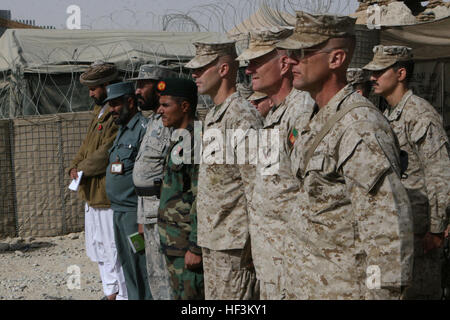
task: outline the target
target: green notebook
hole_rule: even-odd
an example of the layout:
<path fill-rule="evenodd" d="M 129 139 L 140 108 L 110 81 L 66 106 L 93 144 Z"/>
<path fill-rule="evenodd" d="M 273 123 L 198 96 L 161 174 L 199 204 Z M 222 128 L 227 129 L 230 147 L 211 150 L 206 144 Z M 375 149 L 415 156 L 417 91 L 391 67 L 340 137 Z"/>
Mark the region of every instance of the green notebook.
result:
<path fill-rule="evenodd" d="M 143 236 L 139 233 L 138 232 L 128 235 L 128 240 L 130 244 L 130 246 L 133 251 L 133 253 L 139 252 L 145 249 L 145 242 Z"/>

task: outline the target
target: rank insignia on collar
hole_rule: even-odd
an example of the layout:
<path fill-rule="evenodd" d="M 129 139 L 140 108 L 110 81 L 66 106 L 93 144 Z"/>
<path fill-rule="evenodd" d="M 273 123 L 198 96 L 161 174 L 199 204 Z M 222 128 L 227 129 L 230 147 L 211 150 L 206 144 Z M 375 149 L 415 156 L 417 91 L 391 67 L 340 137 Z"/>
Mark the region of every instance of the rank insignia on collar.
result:
<path fill-rule="evenodd" d="M 292 145 L 294 144 L 296 139 L 298 135 L 298 131 L 294 128 L 291 132 L 289 136 L 289 140 Z"/>

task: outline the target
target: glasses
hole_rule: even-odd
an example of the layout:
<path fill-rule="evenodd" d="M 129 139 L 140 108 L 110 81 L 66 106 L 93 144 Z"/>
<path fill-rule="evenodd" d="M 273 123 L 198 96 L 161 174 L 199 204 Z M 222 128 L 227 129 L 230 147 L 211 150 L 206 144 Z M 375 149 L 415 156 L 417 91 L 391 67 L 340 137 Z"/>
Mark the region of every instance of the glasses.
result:
<path fill-rule="evenodd" d="M 348 49 L 344 48 L 334 48 L 319 50 L 321 49 L 302 48 L 304 49 L 293 49 L 295 50 L 290 49 L 286 50 L 289 57 L 295 59 L 295 60 L 299 60 L 303 59 L 307 56 L 312 56 L 321 53 L 330 53 L 334 51 L 335 50 L 343 50 L 344 52 L 348 52 Z"/>

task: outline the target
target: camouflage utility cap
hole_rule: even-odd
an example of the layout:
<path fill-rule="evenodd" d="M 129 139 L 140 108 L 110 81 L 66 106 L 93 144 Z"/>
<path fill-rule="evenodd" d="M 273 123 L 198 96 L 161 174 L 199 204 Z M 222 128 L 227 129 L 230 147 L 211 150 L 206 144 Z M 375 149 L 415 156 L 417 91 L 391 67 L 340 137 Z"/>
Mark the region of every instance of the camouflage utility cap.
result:
<path fill-rule="evenodd" d="M 113 80 L 116 80 L 118 76 L 118 71 L 114 64 L 101 61 L 96 61 L 92 63 L 86 71 L 80 75 L 80 83 L 87 86 L 97 86 Z"/>
<path fill-rule="evenodd" d="M 354 35 L 354 27 L 356 19 L 348 16 L 326 15 L 314 15 L 301 11 L 297 11 L 296 19 L 296 25 L 293 34 L 288 38 L 278 43 L 276 48 L 287 49 L 293 49 L 293 50 L 313 47 L 322 43 L 332 38 L 336 38 L 352 36 Z"/>
<path fill-rule="evenodd" d="M 373 48 L 374 56 L 371 62 L 366 65 L 363 69 L 373 71 L 378 71 L 383 70 L 393 65 L 397 62 L 402 61 L 410 61 L 413 57 L 411 48 L 403 46 L 388 46 L 378 45 Z"/>
<path fill-rule="evenodd" d="M 280 41 L 292 35 L 292 28 L 285 28 L 273 27 L 269 29 L 261 29 L 250 32 L 250 40 L 249 47 L 235 60 L 251 60 L 262 56 L 271 52 L 276 49 L 276 44 Z"/>
<path fill-rule="evenodd" d="M 248 101 L 256 101 L 267 97 L 267 94 L 257 91 L 255 91 L 252 95 L 247 98 Z"/>
<path fill-rule="evenodd" d="M 128 79 L 129 81 L 142 80 L 159 80 L 162 78 L 176 77 L 177 76 L 176 72 L 173 71 L 169 68 L 168 67 L 151 64 L 145 64 L 140 67 L 138 77 Z"/>
<path fill-rule="evenodd" d="M 366 71 L 360 68 L 349 68 L 347 71 L 347 79 L 348 83 L 352 85 L 365 83 L 365 82 L 370 80 Z"/>
<path fill-rule="evenodd" d="M 196 54 L 194 58 L 185 65 L 186 68 L 194 69 L 201 68 L 209 64 L 221 56 L 231 55 L 232 56 L 236 56 L 235 42 L 233 40 L 232 42 L 212 43 L 207 43 L 195 42 L 194 45 L 196 48 Z"/>

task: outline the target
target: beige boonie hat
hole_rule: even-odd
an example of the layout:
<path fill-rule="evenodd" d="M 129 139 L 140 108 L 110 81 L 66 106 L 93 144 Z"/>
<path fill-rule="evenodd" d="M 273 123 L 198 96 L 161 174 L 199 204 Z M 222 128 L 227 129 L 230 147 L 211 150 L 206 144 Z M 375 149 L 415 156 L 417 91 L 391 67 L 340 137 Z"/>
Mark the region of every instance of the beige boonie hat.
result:
<path fill-rule="evenodd" d="M 245 50 L 242 53 L 236 60 L 240 61 L 247 60 L 251 60 L 262 56 L 266 54 L 271 52 L 276 49 L 276 44 L 280 41 L 290 36 L 293 32 L 292 28 L 287 28 L 273 27 L 269 29 L 261 29 L 250 32 L 250 38 L 249 47 Z"/>
<path fill-rule="evenodd" d="M 329 39 L 355 35 L 354 28 L 356 19 L 348 16 L 326 15 L 315 15 L 300 11 L 296 11 L 296 24 L 293 34 L 288 38 L 279 42 L 276 46 L 277 48 L 294 50 L 308 48 L 318 45 Z"/>
<path fill-rule="evenodd" d="M 175 77 L 178 75 L 174 71 L 167 67 L 151 64 L 145 64 L 140 67 L 138 77 L 128 79 L 128 81 L 145 80 L 159 80 L 162 78 L 166 78 Z"/>
<path fill-rule="evenodd" d="M 364 82 L 369 81 L 369 78 L 367 72 L 361 68 L 351 68 L 347 69 L 347 82 L 352 85 L 366 83 Z"/>
<path fill-rule="evenodd" d="M 203 67 L 209 64 L 221 56 L 229 55 L 236 56 L 235 40 L 230 42 L 214 43 L 209 43 L 195 42 L 194 45 L 196 48 L 196 53 L 195 57 L 186 64 L 185 67 L 191 69 L 195 69 Z"/>
<path fill-rule="evenodd" d="M 383 70 L 393 65 L 397 62 L 402 61 L 408 61 L 413 59 L 412 50 L 411 48 L 404 46 L 388 46 L 378 45 L 373 48 L 374 56 L 371 62 L 364 66 L 363 69 L 373 71 L 378 71 Z"/>
<path fill-rule="evenodd" d="M 248 101 L 254 101 L 262 99 L 267 97 L 267 94 L 257 91 L 255 91 L 252 95 L 247 98 Z"/>
<path fill-rule="evenodd" d="M 107 63 L 103 61 L 94 61 L 85 72 L 80 75 L 80 83 L 87 86 L 98 86 L 110 81 L 118 79 L 118 71 L 114 64 L 110 63 Z"/>

